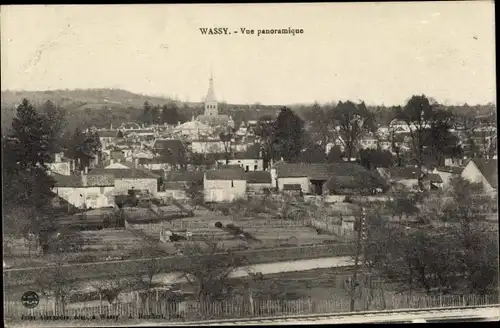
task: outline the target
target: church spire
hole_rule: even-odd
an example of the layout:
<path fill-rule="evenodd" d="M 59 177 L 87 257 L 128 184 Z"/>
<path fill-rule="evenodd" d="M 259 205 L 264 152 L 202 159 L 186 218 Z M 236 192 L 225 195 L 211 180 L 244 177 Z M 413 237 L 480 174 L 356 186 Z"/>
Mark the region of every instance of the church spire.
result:
<path fill-rule="evenodd" d="M 209 83 L 209 87 L 207 95 L 205 101 L 205 103 L 215 103 L 217 102 L 214 91 L 213 80 L 212 70 L 211 69 Z"/>

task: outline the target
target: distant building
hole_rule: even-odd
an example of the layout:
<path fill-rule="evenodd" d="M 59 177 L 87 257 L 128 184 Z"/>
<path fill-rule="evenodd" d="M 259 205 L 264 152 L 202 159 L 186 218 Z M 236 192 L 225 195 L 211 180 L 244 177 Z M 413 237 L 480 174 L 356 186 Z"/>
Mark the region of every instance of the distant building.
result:
<path fill-rule="evenodd" d="M 114 195 L 128 195 L 129 191 L 138 190 L 147 190 L 150 195 L 156 196 L 158 191 L 159 180 L 161 177 L 147 170 L 139 168 L 116 168 L 112 169 L 94 169 L 89 171 L 89 176 L 94 175 L 110 175 L 114 176 Z"/>

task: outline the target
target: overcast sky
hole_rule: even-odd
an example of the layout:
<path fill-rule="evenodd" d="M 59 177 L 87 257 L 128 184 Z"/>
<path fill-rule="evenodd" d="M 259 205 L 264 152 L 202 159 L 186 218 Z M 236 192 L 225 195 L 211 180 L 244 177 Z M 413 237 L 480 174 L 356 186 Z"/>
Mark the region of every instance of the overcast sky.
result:
<path fill-rule="evenodd" d="M 369 104 L 402 104 L 413 94 L 425 94 L 443 103 L 480 103 L 495 102 L 494 4 L 488 1 L 461 2 L 306 4 L 210 5 L 122 5 L 86 6 L 1 6 L 1 90 L 36 90 L 86 88 L 118 88 L 151 95 L 176 96 L 181 100 L 200 101 L 206 94 L 211 65 L 213 70 L 216 98 L 232 103 L 282 104 L 363 99 Z M 201 35 L 199 28 L 226 27 L 233 31 L 243 27 L 250 29 L 292 28 L 303 29 L 303 35 Z"/>

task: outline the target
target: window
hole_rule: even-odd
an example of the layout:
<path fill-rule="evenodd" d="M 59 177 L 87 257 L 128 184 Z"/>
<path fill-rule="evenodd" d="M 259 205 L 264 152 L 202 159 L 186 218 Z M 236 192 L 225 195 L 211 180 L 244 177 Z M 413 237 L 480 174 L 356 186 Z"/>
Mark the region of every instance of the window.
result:
<path fill-rule="evenodd" d="M 231 180 L 231 187 L 234 188 L 234 180 Z"/>
<path fill-rule="evenodd" d="M 254 171 L 257 171 L 258 169 L 258 165 L 254 165 Z"/>
<path fill-rule="evenodd" d="M 249 171 L 249 167 L 247 164 L 245 170 L 247 172 Z"/>

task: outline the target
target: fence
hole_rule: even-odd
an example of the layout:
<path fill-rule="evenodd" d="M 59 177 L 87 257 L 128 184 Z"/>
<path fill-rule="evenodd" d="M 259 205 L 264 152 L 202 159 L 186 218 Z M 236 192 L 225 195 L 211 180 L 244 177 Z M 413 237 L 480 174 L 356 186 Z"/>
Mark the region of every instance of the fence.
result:
<path fill-rule="evenodd" d="M 52 307 L 41 304 L 33 309 L 22 308 L 20 302 L 8 301 L 4 303 L 4 314 L 6 319 L 51 319 L 55 317 L 67 319 L 95 318 L 162 319 L 168 319 L 174 321 L 189 321 L 219 319 L 242 318 L 289 315 L 330 314 L 350 312 L 350 299 L 346 297 L 337 297 L 333 299 L 266 300 L 230 300 L 219 302 L 202 303 L 193 301 L 171 302 L 161 300 L 157 302 L 149 302 L 148 306 L 137 305 L 137 303 L 124 303 L 100 305 L 92 305 L 76 308 L 67 308 L 63 310 L 57 311 Z M 367 297 L 356 300 L 355 311 L 411 310 L 415 309 L 440 308 L 489 305 L 498 304 L 498 297 L 491 295 L 478 296 L 474 295 L 407 296 L 403 295 L 393 295 L 389 297 L 379 297 L 370 301 Z"/>

